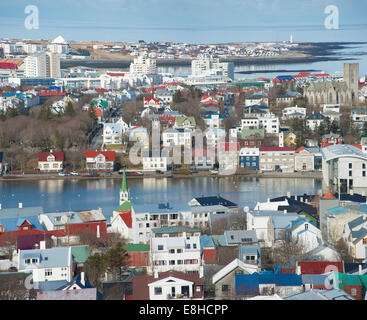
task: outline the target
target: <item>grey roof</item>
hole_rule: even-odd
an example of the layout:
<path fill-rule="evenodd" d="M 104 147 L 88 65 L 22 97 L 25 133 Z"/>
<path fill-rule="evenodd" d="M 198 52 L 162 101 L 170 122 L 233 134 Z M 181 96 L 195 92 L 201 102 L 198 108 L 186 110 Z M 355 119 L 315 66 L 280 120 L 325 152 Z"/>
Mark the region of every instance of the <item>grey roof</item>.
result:
<path fill-rule="evenodd" d="M 355 300 L 355 299 L 343 291 L 339 289 L 323 290 L 318 290 L 313 289 L 293 295 L 286 297 L 284 297 L 284 300 Z"/>
<path fill-rule="evenodd" d="M 194 233 L 201 232 L 200 228 L 196 227 L 182 226 L 167 226 L 169 227 L 153 228 L 152 227 L 152 232 L 155 234 L 170 234 L 186 232 L 189 233 Z"/>
<path fill-rule="evenodd" d="M 69 261 L 71 264 L 71 257 L 69 258 L 69 247 L 55 247 L 53 248 L 44 249 L 24 250 L 20 250 L 19 257 L 19 270 L 29 270 L 41 268 L 48 268 L 66 266 L 64 267 L 70 266 Z M 34 264 L 26 265 L 23 260 L 27 258 L 39 258 L 39 264 Z M 70 254 L 71 256 L 71 249 Z"/>
<path fill-rule="evenodd" d="M 227 244 L 232 244 L 250 242 L 257 242 L 256 230 L 226 230 L 224 233 L 225 239 L 226 237 Z"/>
<path fill-rule="evenodd" d="M 43 208 L 41 207 L 25 207 L 21 208 L 13 208 L 1 209 L 0 212 L 0 217 L 3 218 L 9 218 L 22 217 L 35 216 L 43 213 Z"/>
<path fill-rule="evenodd" d="M 82 223 L 84 222 L 79 215 L 75 212 L 71 211 L 66 211 L 68 212 L 61 212 L 49 213 L 45 213 L 46 217 L 47 215 L 50 221 L 53 225 L 64 225 L 65 223 L 65 221 L 60 220 L 56 220 L 59 218 L 64 216 L 68 218 L 67 222 L 71 224 L 76 223 Z"/>
<path fill-rule="evenodd" d="M 363 218 L 365 217 L 362 215 L 353 220 L 349 222 L 348 223 L 349 228 L 352 229 L 353 229 L 358 226 L 362 224 L 367 222 L 367 220 Z"/>
<path fill-rule="evenodd" d="M 356 231 L 353 231 L 351 232 L 353 240 L 354 238 L 353 244 L 355 244 L 361 240 L 367 233 L 367 229 L 363 228 L 360 229 Z"/>
<path fill-rule="evenodd" d="M 247 255 L 256 254 L 260 255 L 261 253 L 261 249 L 259 244 L 255 244 L 253 245 L 238 245 L 239 253 L 240 260 L 242 256 L 243 258 L 243 255 Z"/>
<path fill-rule="evenodd" d="M 158 214 L 171 213 L 187 211 L 191 211 L 192 208 L 186 204 L 176 204 L 176 202 L 173 206 L 169 205 L 169 208 L 165 207 L 166 208 L 161 208 L 160 209 L 159 204 L 151 204 L 133 205 L 133 209 L 135 213 L 141 213 Z"/>
<path fill-rule="evenodd" d="M 210 206 L 200 206 L 190 207 L 190 210 L 194 213 L 210 212 L 214 212 L 222 211 L 227 212 L 229 209 L 226 207 L 222 205 L 214 205 Z"/>
<path fill-rule="evenodd" d="M 330 160 L 341 157 L 354 157 L 359 158 L 363 160 L 367 160 L 367 156 L 358 148 L 354 146 L 345 144 L 336 144 L 321 149 L 321 154 L 325 161 L 329 161 Z"/>

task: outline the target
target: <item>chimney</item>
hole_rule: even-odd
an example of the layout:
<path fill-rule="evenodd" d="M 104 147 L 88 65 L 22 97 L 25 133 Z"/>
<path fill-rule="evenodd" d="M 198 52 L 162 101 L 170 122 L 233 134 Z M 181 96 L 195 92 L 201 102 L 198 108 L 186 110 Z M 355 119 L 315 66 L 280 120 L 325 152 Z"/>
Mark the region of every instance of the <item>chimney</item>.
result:
<path fill-rule="evenodd" d="M 80 281 L 83 286 L 85 286 L 85 274 L 83 270 L 81 273 L 81 277 Z"/>
<path fill-rule="evenodd" d="M 97 225 L 97 229 L 96 236 L 98 238 L 100 238 L 100 225 Z"/>
<path fill-rule="evenodd" d="M 18 206 L 20 209 L 23 208 L 23 204 L 20 202 L 18 205 Z"/>
<path fill-rule="evenodd" d="M 40 241 L 40 249 L 42 250 L 46 249 L 46 241 Z"/>
<path fill-rule="evenodd" d="M 270 203 L 270 198 L 267 198 L 267 203 Z"/>
<path fill-rule="evenodd" d="M 157 279 L 159 275 L 158 272 L 159 271 L 154 271 L 154 278 Z"/>
<path fill-rule="evenodd" d="M 287 214 L 287 210 L 285 208 L 283 211 L 284 214 Z"/>
<path fill-rule="evenodd" d="M 2 204 L 0 202 L 0 211 L 2 208 Z"/>
<path fill-rule="evenodd" d="M 290 198 L 291 194 L 288 190 L 287 195 L 287 197 Z"/>
<path fill-rule="evenodd" d="M 353 189 L 350 189 L 349 191 L 350 195 L 354 195 L 354 193 Z"/>
<path fill-rule="evenodd" d="M 297 265 L 296 268 L 296 274 L 299 275 L 301 274 L 301 267 Z"/>

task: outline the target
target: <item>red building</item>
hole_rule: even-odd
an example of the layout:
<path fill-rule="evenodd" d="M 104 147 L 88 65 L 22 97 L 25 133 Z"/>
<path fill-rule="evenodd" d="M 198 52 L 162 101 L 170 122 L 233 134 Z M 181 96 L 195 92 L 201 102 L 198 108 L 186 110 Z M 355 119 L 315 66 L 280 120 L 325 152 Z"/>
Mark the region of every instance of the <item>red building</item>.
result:
<path fill-rule="evenodd" d="M 298 262 L 296 266 L 300 268 L 300 273 L 303 274 L 321 274 L 333 271 L 342 272 L 343 274 L 344 270 L 343 262 L 318 261 L 304 261 L 302 262 Z"/>

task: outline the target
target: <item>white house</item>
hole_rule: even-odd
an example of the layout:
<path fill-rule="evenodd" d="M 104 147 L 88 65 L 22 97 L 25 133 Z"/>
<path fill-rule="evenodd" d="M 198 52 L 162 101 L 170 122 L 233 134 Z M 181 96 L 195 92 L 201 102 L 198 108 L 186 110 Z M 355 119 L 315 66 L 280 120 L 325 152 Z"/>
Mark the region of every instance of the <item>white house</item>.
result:
<path fill-rule="evenodd" d="M 27 271 L 27 272 L 31 271 L 33 275 L 33 282 L 56 281 L 64 280 L 70 282 L 72 279 L 72 260 L 71 247 L 63 247 L 45 248 L 45 242 L 41 240 L 40 249 L 28 250 L 19 250 L 18 271 L 21 272 Z"/>
<path fill-rule="evenodd" d="M 205 132 L 205 136 L 207 140 L 207 145 L 212 148 L 217 146 L 220 141 L 223 142 L 224 142 L 226 135 L 226 133 L 224 129 L 218 128 L 213 128 L 211 129 L 207 129 Z"/>
<path fill-rule="evenodd" d="M 197 273 L 202 274 L 201 254 L 200 247 L 200 236 L 188 236 L 184 235 L 183 237 L 156 237 L 150 239 L 150 268 L 148 268 L 151 274 L 158 272 L 158 273 L 172 270 L 184 272 Z"/>
<path fill-rule="evenodd" d="M 297 105 L 295 106 L 287 107 L 282 110 L 282 119 L 284 120 L 298 118 L 298 119 L 302 119 L 306 117 L 306 108 L 302 107 L 298 107 Z"/>
<path fill-rule="evenodd" d="M 204 117 L 204 120 L 206 124 L 207 128 L 221 128 L 222 126 L 222 121 L 226 118 L 222 115 L 218 113 L 212 113 Z"/>
<path fill-rule="evenodd" d="M 321 149 L 322 159 L 322 165 L 323 179 L 327 186 L 331 186 L 334 192 L 349 192 L 350 189 L 356 190 L 356 188 L 367 188 L 367 182 L 366 176 L 367 166 L 367 156 L 358 148 L 354 146 L 345 144 L 336 144 Z"/>
<path fill-rule="evenodd" d="M 171 129 L 171 128 L 164 131 L 163 131 L 162 135 L 163 145 L 164 147 L 175 146 L 182 146 L 186 145 L 187 146 L 191 146 L 191 134 L 192 134 L 191 130 L 186 129 Z"/>
<path fill-rule="evenodd" d="M 268 113 L 258 117 L 259 123 L 259 128 L 263 128 L 265 131 L 265 132 L 270 134 L 279 133 L 279 119 L 276 115 L 272 113 Z"/>
<path fill-rule="evenodd" d="M 164 150 L 155 152 L 156 151 L 153 151 L 143 150 L 141 154 L 143 166 L 144 171 L 145 170 L 149 170 L 154 171 L 156 170 L 167 171 L 173 160 L 169 158 L 168 154 L 169 153 Z"/>
<path fill-rule="evenodd" d="M 318 126 L 319 127 L 322 122 L 325 121 L 326 117 L 322 114 L 317 112 L 316 113 L 314 112 L 306 118 L 306 124 L 311 130 L 315 130 Z"/>
<path fill-rule="evenodd" d="M 268 104 L 268 97 L 265 95 L 261 93 L 255 93 L 245 99 L 245 106 L 259 105 L 263 105 L 267 106 Z"/>
<path fill-rule="evenodd" d="M 127 132 L 128 128 L 129 128 L 128 124 L 125 123 L 121 117 L 119 120 L 113 123 L 104 123 L 103 126 L 103 143 L 104 145 L 117 144 L 121 144 L 122 142 L 122 135 Z"/>
<path fill-rule="evenodd" d="M 173 92 L 170 91 L 166 89 L 156 89 L 154 93 L 154 98 L 155 98 L 161 101 L 165 104 L 168 104 L 172 102 L 173 100 Z"/>
<path fill-rule="evenodd" d="M 362 260 L 366 259 L 367 237 L 367 213 L 363 212 L 360 216 L 344 225 L 343 238 L 348 242 L 349 248 L 351 254 L 355 259 Z"/>

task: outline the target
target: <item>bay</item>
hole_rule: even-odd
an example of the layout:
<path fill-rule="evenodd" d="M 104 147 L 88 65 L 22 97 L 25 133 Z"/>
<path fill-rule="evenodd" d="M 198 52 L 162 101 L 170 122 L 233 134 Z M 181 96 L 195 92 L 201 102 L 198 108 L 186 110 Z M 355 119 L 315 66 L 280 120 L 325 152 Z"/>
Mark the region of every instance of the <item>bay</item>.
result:
<path fill-rule="evenodd" d="M 258 201 L 266 201 L 267 199 L 286 195 L 288 191 L 293 195 L 315 194 L 324 187 L 321 179 L 283 178 L 227 177 L 216 178 L 212 177 L 202 177 L 198 178 L 158 178 L 128 179 L 128 185 L 130 190 L 131 200 L 134 204 L 155 204 L 168 202 L 172 205 L 188 203 L 193 197 L 206 196 L 213 196 L 217 194 L 242 206 L 253 208 Z M 45 212 L 50 212 L 74 210 L 82 210 L 102 208 L 104 214 L 108 219 L 113 211 L 119 204 L 119 191 L 121 184 L 121 179 L 97 178 L 95 179 L 68 179 L 5 181 L 0 181 L 0 202 L 3 208 L 12 208 L 17 207 L 19 202 L 23 202 L 23 207 L 36 206 L 42 206 Z"/>

